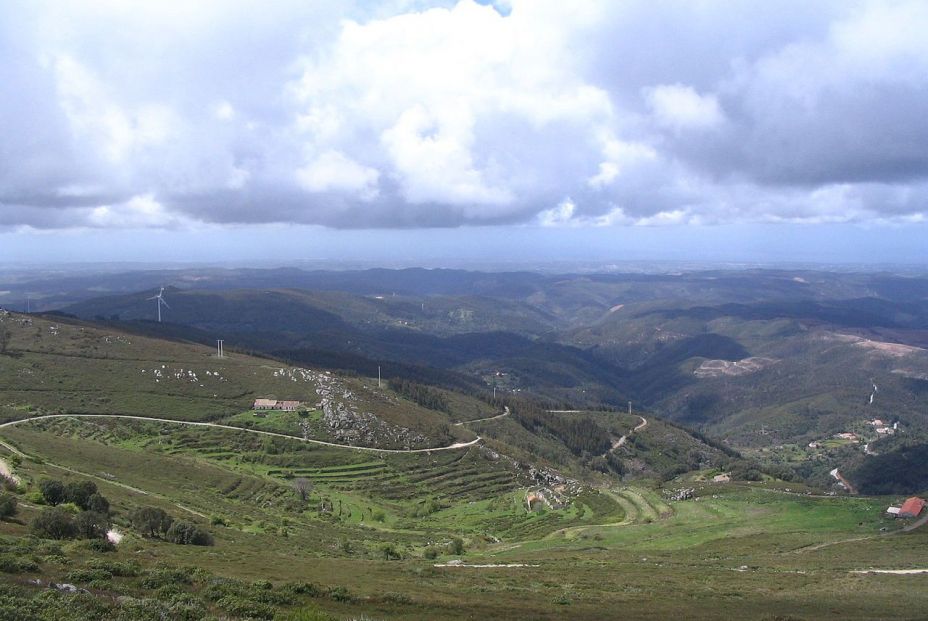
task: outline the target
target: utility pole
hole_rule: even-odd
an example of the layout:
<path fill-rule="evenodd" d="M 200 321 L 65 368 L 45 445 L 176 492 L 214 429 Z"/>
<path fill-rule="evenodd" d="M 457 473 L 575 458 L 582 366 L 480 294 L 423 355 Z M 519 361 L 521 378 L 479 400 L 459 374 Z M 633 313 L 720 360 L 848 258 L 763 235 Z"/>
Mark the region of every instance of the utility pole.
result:
<path fill-rule="evenodd" d="M 224 340 L 219 339 L 221 340 L 217 340 L 217 357 L 221 359 L 222 358 L 224 357 L 224 353 L 223 346 Z"/>
<path fill-rule="evenodd" d="M 629 401 L 628 404 L 628 412 L 630 416 L 632 413 L 632 401 Z"/>
<path fill-rule="evenodd" d="M 381 367 L 382 366 L 378 365 L 378 388 L 381 388 Z"/>

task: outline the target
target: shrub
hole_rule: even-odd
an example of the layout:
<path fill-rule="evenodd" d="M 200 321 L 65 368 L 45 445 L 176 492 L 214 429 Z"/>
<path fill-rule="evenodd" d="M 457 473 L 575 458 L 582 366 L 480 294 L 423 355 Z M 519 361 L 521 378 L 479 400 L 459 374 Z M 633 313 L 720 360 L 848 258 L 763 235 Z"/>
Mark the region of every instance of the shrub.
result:
<path fill-rule="evenodd" d="M 157 589 L 165 586 L 174 585 L 189 585 L 192 581 L 188 571 L 181 569 L 166 567 L 162 567 L 149 570 L 141 582 L 142 587 L 148 589 Z"/>
<path fill-rule="evenodd" d="M 110 524 L 109 518 L 106 514 L 89 511 L 83 511 L 74 518 L 74 523 L 79 537 L 87 539 L 96 539 L 105 538 Z"/>
<path fill-rule="evenodd" d="M 192 523 L 184 521 L 177 521 L 172 524 L 165 535 L 166 540 L 181 545 L 193 545 L 208 546 L 213 544 L 213 539 L 209 532 Z"/>
<path fill-rule="evenodd" d="M 96 552 L 103 553 L 113 552 L 116 550 L 116 546 L 106 538 L 100 538 L 98 539 L 91 539 L 85 542 L 86 549 Z"/>
<path fill-rule="evenodd" d="M 142 569 L 138 562 L 133 560 L 125 561 L 117 561 L 105 559 L 93 559 L 87 562 L 87 567 L 91 569 L 105 571 L 109 573 L 113 576 L 122 577 L 136 577 L 141 575 Z"/>
<path fill-rule="evenodd" d="M 449 544 L 449 553 L 456 556 L 463 555 L 465 551 L 464 543 L 462 539 L 458 537 L 454 537 Z"/>
<path fill-rule="evenodd" d="M 430 547 L 425 549 L 423 553 L 423 557 L 429 560 L 433 560 L 437 558 L 438 554 L 437 549 Z"/>
<path fill-rule="evenodd" d="M 40 484 L 40 489 L 44 502 L 49 505 L 55 506 L 65 501 L 65 486 L 60 480 L 45 479 Z"/>
<path fill-rule="evenodd" d="M 104 514 L 109 514 L 110 510 L 110 503 L 104 496 L 98 493 L 90 495 L 87 505 L 87 510 L 97 513 Z"/>
<path fill-rule="evenodd" d="M 97 494 L 97 486 L 93 481 L 85 480 L 70 482 L 65 484 L 63 492 L 65 500 L 73 503 L 83 510 L 87 510 L 90 506 L 90 498 Z"/>
<path fill-rule="evenodd" d="M 16 573 L 35 572 L 39 571 L 38 565 L 34 560 L 11 555 L 2 555 L 0 558 L 0 571 L 7 573 Z"/>
<path fill-rule="evenodd" d="M 396 550 L 393 544 L 384 544 L 380 547 L 380 551 L 384 560 L 399 560 L 401 557 L 400 553 Z"/>
<path fill-rule="evenodd" d="M 16 492 L 19 488 L 19 485 L 16 480 L 12 476 L 8 476 L 4 474 L 0 473 L 0 487 L 8 491 Z"/>
<path fill-rule="evenodd" d="M 334 601 L 341 602 L 350 602 L 353 598 L 349 591 L 344 586 L 330 587 L 327 593 L 328 597 Z"/>
<path fill-rule="evenodd" d="M 131 513 L 130 518 L 131 525 L 144 536 L 153 537 L 160 537 L 167 533 L 173 523 L 173 519 L 163 509 L 152 507 L 140 507 Z"/>
<path fill-rule="evenodd" d="M 269 605 L 234 596 L 225 596 L 217 602 L 217 606 L 226 612 L 234 616 L 258 619 L 273 619 L 275 615 L 275 609 Z"/>
<path fill-rule="evenodd" d="M 52 507 L 42 511 L 33 521 L 31 526 L 33 533 L 40 537 L 55 539 L 63 539 L 74 538 L 77 534 L 77 528 L 75 524 L 73 515 L 70 512 L 59 507 Z"/>
<path fill-rule="evenodd" d="M 0 494 L 0 520 L 14 516 L 17 512 L 17 498 L 11 494 Z"/>
<path fill-rule="evenodd" d="M 105 569 L 99 568 L 81 568 L 72 570 L 65 576 L 65 580 L 69 582 L 80 583 L 85 583 L 97 581 L 109 581 L 114 575 Z"/>
<path fill-rule="evenodd" d="M 297 595 L 305 595 L 311 597 L 321 597 L 324 593 L 323 589 L 314 583 L 300 582 L 286 583 L 281 589 Z"/>

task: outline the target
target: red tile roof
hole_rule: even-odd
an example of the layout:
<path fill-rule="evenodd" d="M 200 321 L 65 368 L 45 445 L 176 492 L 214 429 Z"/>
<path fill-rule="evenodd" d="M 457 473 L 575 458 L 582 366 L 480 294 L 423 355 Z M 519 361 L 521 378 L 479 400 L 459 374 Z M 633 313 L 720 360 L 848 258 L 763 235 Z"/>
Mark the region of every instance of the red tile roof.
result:
<path fill-rule="evenodd" d="M 911 497 L 904 502 L 899 513 L 900 517 L 915 517 L 919 515 L 925 506 L 926 501 L 918 497 Z"/>

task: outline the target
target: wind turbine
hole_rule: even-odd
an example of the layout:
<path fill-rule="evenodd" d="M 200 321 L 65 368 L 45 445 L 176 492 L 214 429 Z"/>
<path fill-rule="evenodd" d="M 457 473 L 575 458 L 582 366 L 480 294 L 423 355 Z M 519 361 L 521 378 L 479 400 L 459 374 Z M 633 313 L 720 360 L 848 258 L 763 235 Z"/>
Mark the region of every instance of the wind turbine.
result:
<path fill-rule="evenodd" d="M 161 306 L 163 305 L 170 309 L 170 307 L 163 297 L 164 288 L 162 286 L 159 292 L 156 296 L 147 299 L 150 300 L 157 300 L 156 304 L 157 306 L 158 322 L 160 323 L 162 321 L 161 314 Z"/>

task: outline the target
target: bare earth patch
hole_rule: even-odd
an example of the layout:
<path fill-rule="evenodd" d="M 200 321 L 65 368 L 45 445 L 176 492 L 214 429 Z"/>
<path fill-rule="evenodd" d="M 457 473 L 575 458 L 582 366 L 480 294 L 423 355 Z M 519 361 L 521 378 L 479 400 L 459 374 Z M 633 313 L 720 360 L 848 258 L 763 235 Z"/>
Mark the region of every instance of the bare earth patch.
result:
<path fill-rule="evenodd" d="M 833 333 L 830 335 L 833 339 L 845 342 L 850 343 L 856 346 L 890 357 L 902 357 L 921 352 L 928 351 L 920 347 L 882 341 L 877 341 L 853 335 L 837 333 Z"/>
<path fill-rule="evenodd" d="M 713 378 L 725 376 L 739 376 L 755 373 L 777 362 L 777 359 L 764 357 L 750 357 L 737 361 L 715 360 L 709 360 L 703 361 L 693 374 L 700 378 Z"/>

